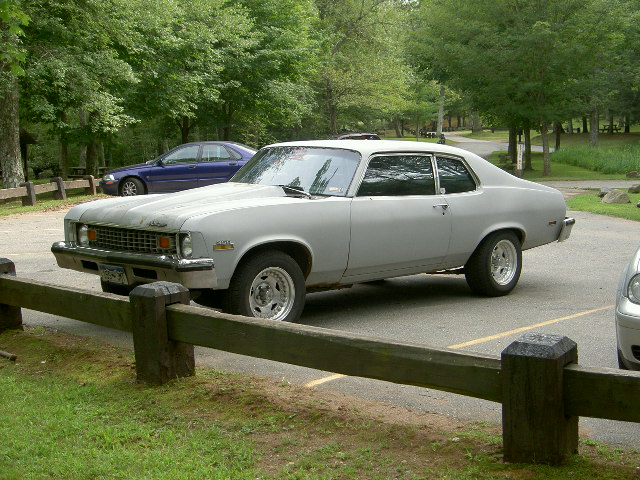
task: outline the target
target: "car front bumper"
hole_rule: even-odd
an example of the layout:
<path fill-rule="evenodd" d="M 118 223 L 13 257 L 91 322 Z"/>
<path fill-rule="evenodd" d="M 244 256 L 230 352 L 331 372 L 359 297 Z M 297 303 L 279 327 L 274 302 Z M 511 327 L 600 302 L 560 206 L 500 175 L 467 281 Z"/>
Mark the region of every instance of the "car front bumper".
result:
<path fill-rule="evenodd" d="M 621 297 L 617 303 L 615 315 L 616 319 L 616 330 L 618 350 L 626 367 L 631 370 L 640 370 L 640 305 L 632 303 L 626 297 Z"/>
<path fill-rule="evenodd" d="M 103 192 L 104 193 L 110 195 L 119 196 L 118 187 L 119 182 L 117 180 L 113 181 L 109 181 L 101 180 L 99 185 Z"/>
<path fill-rule="evenodd" d="M 189 289 L 215 289 L 219 283 L 214 267 L 213 260 L 208 258 L 188 259 L 178 259 L 168 256 L 102 250 L 80 246 L 72 242 L 57 242 L 52 245 L 51 250 L 54 255 L 59 266 L 63 268 L 99 275 L 104 266 L 122 268 L 127 279 L 117 283 L 131 286 L 158 281 L 166 281 L 179 283 Z"/>

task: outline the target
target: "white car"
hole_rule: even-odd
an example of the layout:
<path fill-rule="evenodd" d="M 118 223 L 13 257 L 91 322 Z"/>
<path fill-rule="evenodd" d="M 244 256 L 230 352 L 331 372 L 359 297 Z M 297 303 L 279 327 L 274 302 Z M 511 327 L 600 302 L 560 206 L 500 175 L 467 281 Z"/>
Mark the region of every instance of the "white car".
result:
<path fill-rule="evenodd" d="M 181 283 L 192 292 L 192 299 L 200 304 L 221 307 L 225 312 L 292 322 L 301 317 L 306 293 L 398 276 L 447 271 L 464 274 L 472 291 L 493 297 L 509 293 L 516 285 L 521 273 L 522 250 L 568 238 L 574 220 L 565 217 L 566 209 L 562 194 L 554 189 L 517 178 L 472 153 L 452 147 L 424 142 L 331 140 L 273 144 L 262 149 L 227 183 L 170 194 L 101 200 L 72 207 L 65 218 L 65 240 L 51 246 L 59 266 L 100 275 L 103 291 L 125 294 L 135 285 L 161 280 Z"/>
<path fill-rule="evenodd" d="M 618 356 L 618 363 L 620 368 L 640 371 L 640 248 L 626 267 L 621 276 L 616 295 L 616 309 L 615 314 Z"/>

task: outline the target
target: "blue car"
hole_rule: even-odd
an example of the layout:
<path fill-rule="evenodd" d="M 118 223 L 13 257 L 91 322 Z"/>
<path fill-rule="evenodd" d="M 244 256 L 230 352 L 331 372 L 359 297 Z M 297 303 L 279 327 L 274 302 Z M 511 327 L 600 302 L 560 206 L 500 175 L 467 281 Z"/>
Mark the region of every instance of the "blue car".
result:
<path fill-rule="evenodd" d="M 112 170 L 106 173 L 100 182 L 103 192 L 110 195 L 129 196 L 156 193 L 172 192 L 225 182 L 254 155 L 255 150 L 244 145 L 232 142 L 211 142 L 207 141 L 180 145 L 160 157 L 142 164 L 133 165 Z"/>

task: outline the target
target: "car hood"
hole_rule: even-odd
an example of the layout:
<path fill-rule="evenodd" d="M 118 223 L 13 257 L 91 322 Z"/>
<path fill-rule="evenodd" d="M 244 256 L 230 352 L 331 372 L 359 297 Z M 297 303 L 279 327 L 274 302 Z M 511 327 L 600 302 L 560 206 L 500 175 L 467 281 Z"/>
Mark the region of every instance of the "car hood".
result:
<path fill-rule="evenodd" d="M 138 170 L 147 167 L 151 166 L 150 164 L 146 163 L 140 163 L 138 164 L 130 165 L 113 169 L 105 173 L 108 174 L 114 174 L 119 173 L 125 171 Z"/>
<path fill-rule="evenodd" d="M 166 230 L 178 230 L 187 219 L 213 213 L 256 206 L 261 206 L 301 200 L 300 198 L 287 196 L 281 187 L 238 183 L 224 183 L 175 193 L 116 198 L 92 202 L 80 205 L 69 212 L 69 218 L 76 218 L 87 223 L 98 223 L 137 227 L 153 227 Z"/>

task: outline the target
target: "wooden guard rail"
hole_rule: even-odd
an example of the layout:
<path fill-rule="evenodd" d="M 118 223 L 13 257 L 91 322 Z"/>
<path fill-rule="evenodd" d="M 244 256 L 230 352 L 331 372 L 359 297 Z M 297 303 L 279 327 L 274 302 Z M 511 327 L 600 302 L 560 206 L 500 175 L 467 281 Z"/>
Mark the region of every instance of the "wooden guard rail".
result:
<path fill-rule="evenodd" d="M 576 451 L 578 443 L 578 418 L 582 416 L 640 422 L 640 373 L 607 368 L 586 368 L 577 364 L 577 345 L 566 337 L 533 333 L 526 334 L 506 348 L 499 357 L 430 347 L 314 327 L 229 315 L 204 308 L 189 306 L 189 290 L 178 284 L 159 282 L 137 287 L 126 297 L 49 284 L 16 277 L 14 264 L 9 259 L 0 259 L 0 331 L 22 328 L 21 307 L 121 330 L 132 332 L 138 380 L 161 384 L 177 377 L 194 375 L 194 345 L 201 346 L 333 372 L 441 390 L 502 403 L 504 461 L 560 464 Z"/>
<path fill-rule="evenodd" d="M 60 177 L 53 178 L 49 183 L 39 184 L 35 184 L 32 182 L 23 182 L 20 187 L 5 189 L 0 189 L 0 200 L 7 200 L 22 199 L 22 206 L 32 206 L 37 204 L 37 194 L 49 192 L 54 192 L 54 198 L 60 200 L 67 199 L 66 190 L 78 188 L 85 188 L 85 195 L 96 195 L 99 181 L 90 175 L 85 175 L 82 180 L 65 181 Z"/>

